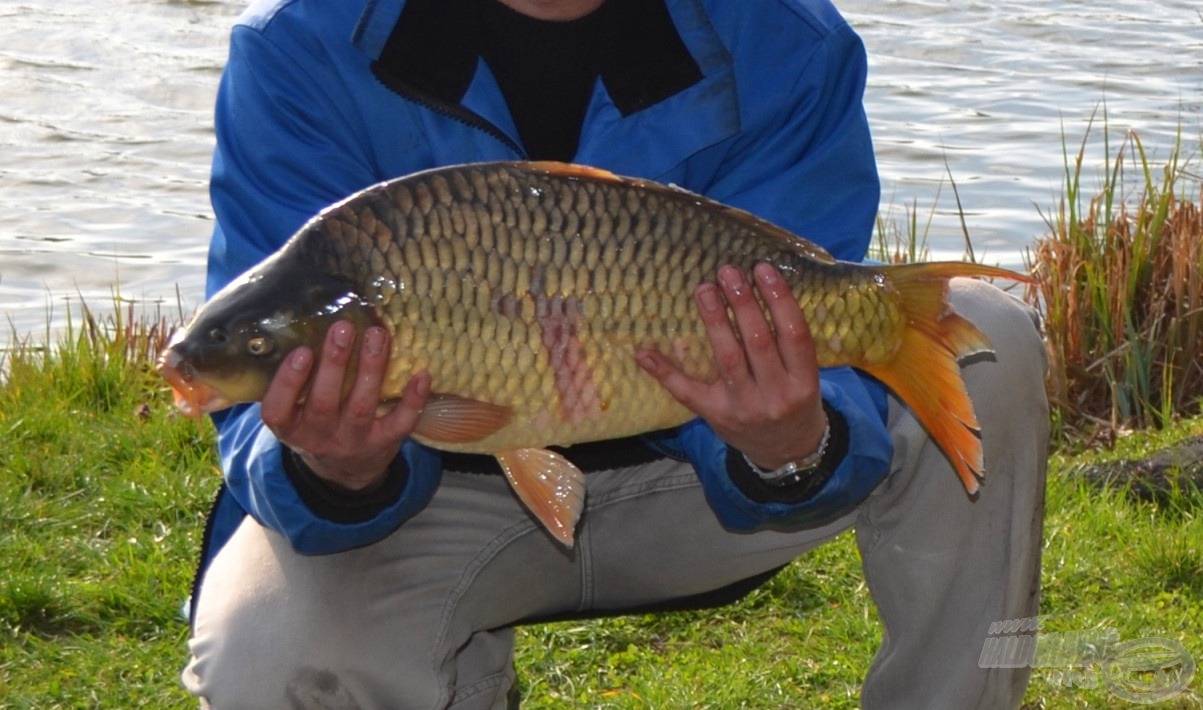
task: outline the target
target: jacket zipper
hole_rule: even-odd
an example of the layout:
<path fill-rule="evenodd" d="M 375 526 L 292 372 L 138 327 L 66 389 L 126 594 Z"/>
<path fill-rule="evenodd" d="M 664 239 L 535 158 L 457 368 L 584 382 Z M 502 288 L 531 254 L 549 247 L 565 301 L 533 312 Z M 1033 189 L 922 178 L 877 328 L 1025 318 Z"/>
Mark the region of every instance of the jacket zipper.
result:
<path fill-rule="evenodd" d="M 529 159 L 524 149 L 494 124 L 478 114 L 460 105 L 449 104 L 421 92 L 382 70 L 378 62 L 372 62 L 371 69 L 373 75 L 387 88 L 405 99 L 443 115 L 470 128 L 481 131 L 500 142 L 524 160 Z"/>
<path fill-rule="evenodd" d="M 201 547 L 191 587 L 191 595 L 188 601 L 188 621 L 191 627 L 195 622 L 195 610 L 203 580 L 208 564 L 216 520 L 224 497 L 227 493 L 227 487 L 223 480 L 220 485 L 206 520 L 202 536 Z"/>

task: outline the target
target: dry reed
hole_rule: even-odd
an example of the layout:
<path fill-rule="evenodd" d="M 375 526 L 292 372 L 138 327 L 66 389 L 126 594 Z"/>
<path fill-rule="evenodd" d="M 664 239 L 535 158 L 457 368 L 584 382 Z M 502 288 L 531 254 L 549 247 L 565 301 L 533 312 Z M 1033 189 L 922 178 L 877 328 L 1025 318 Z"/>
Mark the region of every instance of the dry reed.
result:
<path fill-rule="evenodd" d="M 1107 141 L 1104 185 L 1089 201 L 1082 200 L 1081 175 L 1087 137 L 1072 163 L 1066 149 L 1066 186 L 1054 212 L 1044 216 L 1051 231 L 1032 246 L 1026 260 L 1039 282 L 1025 297 L 1044 317 L 1051 362 L 1049 393 L 1063 433 L 1164 426 L 1180 415 L 1197 413 L 1203 394 L 1203 211 L 1190 198 L 1203 195 L 1198 177 L 1190 175 L 1176 145 L 1161 169 L 1154 168 L 1137 134 L 1129 132 L 1113 155 Z"/>

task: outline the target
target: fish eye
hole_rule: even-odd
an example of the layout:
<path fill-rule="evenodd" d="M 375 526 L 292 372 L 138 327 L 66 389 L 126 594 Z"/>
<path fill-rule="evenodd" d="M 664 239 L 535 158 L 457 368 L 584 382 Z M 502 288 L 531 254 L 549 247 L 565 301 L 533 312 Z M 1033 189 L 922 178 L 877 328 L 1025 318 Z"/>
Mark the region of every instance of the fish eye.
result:
<path fill-rule="evenodd" d="M 266 355 L 272 351 L 273 346 L 269 338 L 258 336 L 250 339 L 247 343 L 247 349 L 250 354 L 257 357 Z"/>
<path fill-rule="evenodd" d="M 223 328 L 215 327 L 208 332 L 209 339 L 214 343 L 220 345 L 226 343 L 228 339 L 228 334 Z"/>

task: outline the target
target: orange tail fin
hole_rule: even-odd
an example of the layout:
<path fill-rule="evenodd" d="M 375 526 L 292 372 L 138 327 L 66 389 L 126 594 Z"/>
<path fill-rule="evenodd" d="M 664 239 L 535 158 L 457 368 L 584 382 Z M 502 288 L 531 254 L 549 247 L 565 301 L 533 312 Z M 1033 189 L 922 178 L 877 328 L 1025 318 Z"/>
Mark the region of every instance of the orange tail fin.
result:
<path fill-rule="evenodd" d="M 955 312 L 948 302 L 948 281 L 955 277 L 984 277 L 1027 281 L 1028 277 L 1000 268 L 957 262 L 936 262 L 883 267 L 900 296 L 908 324 L 902 336 L 902 342 L 893 360 L 886 364 L 862 368 L 885 384 L 910 407 L 914 415 L 949 459 L 967 492 L 973 495 L 979 488 L 979 479 L 984 473 L 980 428 L 957 363 L 963 356 L 992 349 L 990 341 L 975 325 Z"/>

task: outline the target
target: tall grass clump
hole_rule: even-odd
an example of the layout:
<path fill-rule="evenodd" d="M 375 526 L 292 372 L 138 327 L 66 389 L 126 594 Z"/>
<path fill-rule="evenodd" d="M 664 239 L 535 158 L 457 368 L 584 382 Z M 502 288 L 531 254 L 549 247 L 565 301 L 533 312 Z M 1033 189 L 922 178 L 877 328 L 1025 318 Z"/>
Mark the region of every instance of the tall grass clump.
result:
<path fill-rule="evenodd" d="M 930 260 L 930 250 L 928 240 L 931 224 L 935 211 L 934 203 L 924 223 L 920 225 L 917 201 L 902 206 L 901 227 L 893 205 L 877 214 L 874 238 L 869 247 L 868 258 L 890 264 L 916 263 Z"/>
<path fill-rule="evenodd" d="M 943 185 L 941 180 L 932 203 L 921 224 L 918 202 L 914 201 L 902 206 L 900 219 L 892 202 L 876 216 L 874 236 L 869 246 L 867 258 L 889 264 L 915 263 L 929 261 L 931 257 L 929 237 Z M 956 214 L 960 224 L 964 247 L 964 259 L 969 262 L 980 263 L 972 241 L 956 182 L 950 168 L 946 165 L 947 176 L 956 204 Z"/>
<path fill-rule="evenodd" d="M 80 302 L 78 321 L 69 311 L 65 328 L 52 343 L 34 343 L 29 336 L 13 335 L 13 345 L 0 353 L 0 381 L 11 390 L 19 390 L 52 377 L 56 386 L 68 401 L 80 406 L 88 405 L 107 411 L 117 404 L 131 389 L 142 390 L 159 386 L 161 381 L 153 370 L 154 361 L 165 346 L 177 325 L 161 314 L 150 316 L 136 313 L 133 304 L 120 305 L 120 296 L 114 296 L 116 308 L 104 315 L 99 315 L 86 303 Z"/>
<path fill-rule="evenodd" d="M 1191 174 L 1177 144 L 1163 165 L 1153 165 L 1137 133 L 1130 132 L 1115 150 L 1105 138 L 1103 185 L 1089 198 L 1080 184 L 1089 128 L 1074 159 L 1065 149 L 1065 191 L 1053 210 L 1044 216 L 1050 231 L 1030 248 L 1027 263 L 1039 281 L 1026 297 L 1043 315 L 1051 362 L 1049 390 L 1059 426 L 1066 433 L 1137 427 L 1163 427 L 1179 415 L 1197 412 L 1203 391 L 1203 214 L 1192 198 L 1203 197 L 1198 177 Z"/>
<path fill-rule="evenodd" d="M 174 319 L 138 315 L 131 306 L 119 305 L 105 316 L 84 305 L 65 330 L 39 343 L 14 332 L 10 346 L 0 354 L 0 581 L 0 708 L 130 707 L 188 707 L 186 696 L 179 688 L 178 673 L 186 659 L 187 625 L 180 619 L 179 606 L 188 596 L 206 510 L 219 483 L 211 429 L 176 415 L 163 382 L 153 370 L 155 358 L 174 328 Z"/>

